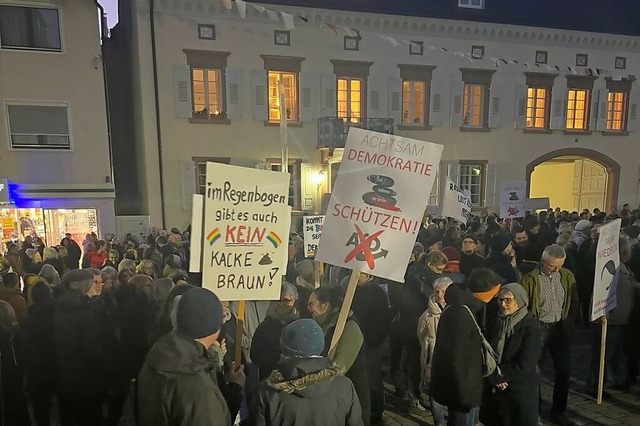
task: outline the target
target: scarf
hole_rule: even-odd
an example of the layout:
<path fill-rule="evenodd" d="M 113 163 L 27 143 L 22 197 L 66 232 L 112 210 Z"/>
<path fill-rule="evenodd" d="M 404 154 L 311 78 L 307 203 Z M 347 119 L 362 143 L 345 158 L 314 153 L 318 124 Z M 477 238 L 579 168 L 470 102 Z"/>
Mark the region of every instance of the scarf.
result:
<path fill-rule="evenodd" d="M 511 315 L 506 316 L 500 315 L 499 322 L 499 334 L 497 344 L 495 349 L 498 356 L 498 365 L 501 361 L 506 339 L 513 335 L 515 325 L 517 324 L 527 315 L 528 311 L 526 306 L 521 306 L 516 312 Z"/>
<path fill-rule="evenodd" d="M 271 304 L 267 312 L 266 316 L 274 319 L 278 321 L 284 325 L 288 324 L 300 318 L 296 310 L 294 307 L 289 313 L 279 313 L 275 308 L 275 304 Z"/>

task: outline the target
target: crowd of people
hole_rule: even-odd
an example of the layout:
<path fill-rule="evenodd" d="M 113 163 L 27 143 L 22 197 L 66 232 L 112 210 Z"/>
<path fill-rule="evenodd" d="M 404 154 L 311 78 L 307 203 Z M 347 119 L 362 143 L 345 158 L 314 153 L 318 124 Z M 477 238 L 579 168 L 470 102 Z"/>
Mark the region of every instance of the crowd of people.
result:
<path fill-rule="evenodd" d="M 315 262 L 305 256 L 303 241 L 296 233 L 290 236 L 287 268 L 278 301 L 246 301 L 241 336 L 238 340 L 238 302 L 220 301 L 214 293 L 201 287 L 198 277 L 185 272 L 189 254 L 188 232 L 156 230 L 141 242 L 128 235 L 122 243 L 89 235 L 79 245 L 67 235 L 58 246 L 48 247 L 35 237 L 9 244 L 0 262 L 0 351 L 4 424 L 27 425 L 50 425 L 52 413 L 58 412 L 61 425 L 117 425 L 127 397 L 132 396 L 137 425 L 313 424 L 318 425 L 376 425 L 382 421 L 385 403 L 384 378 L 388 361 L 388 378 L 398 395 L 418 410 L 431 410 L 435 425 L 537 425 L 539 421 L 539 376 L 547 351 L 552 359 L 555 378 L 550 421 L 560 425 L 574 424 L 565 414 L 570 383 L 572 334 L 576 325 L 592 329 L 593 348 L 600 346 L 600 322 L 590 323 L 589 317 L 599 225 L 621 217 L 618 306 L 609 314 L 605 386 L 627 390 L 637 379 L 640 350 L 640 333 L 630 326 L 640 314 L 636 273 L 640 273 L 640 210 L 630 211 L 627 205 L 619 213 L 543 211 L 519 219 L 473 218 L 468 224 L 426 218 L 406 267 L 404 284 L 359 273 L 354 298 L 340 339 L 331 344 L 351 270 L 326 265 L 321 278 Z M 584 393 L 596 393 L 598 352 L 594 349 Z M 234 363 L 236 348 L 242 352 L 241 364 Z"/>

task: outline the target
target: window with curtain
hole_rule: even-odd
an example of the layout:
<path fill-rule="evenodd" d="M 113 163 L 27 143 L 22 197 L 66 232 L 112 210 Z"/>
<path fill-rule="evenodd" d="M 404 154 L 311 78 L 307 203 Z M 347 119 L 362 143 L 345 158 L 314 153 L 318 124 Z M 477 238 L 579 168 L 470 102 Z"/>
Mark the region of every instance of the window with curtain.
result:
<path fill-rule="evenodd" d="M 194 118 L 214 119 L 221 117 L 224 111 L 222 99 L 222 70 L 218 69 L 212 69 L 198 68 L 192 67 L 193 112 Z"/>
<path fill-rule="evenodd" d="M 291 72 L 268 71 L 269 114 L 268 118 L 269 122 L 280 122 L 280 107 L 279 82 L 282 81 L 284 89 L 285 101 L 285 108 L 287 121 L 292 122 L 299 122 L 298 107 L 298 96 L 297 83 L 298 77 L 297 73 Z"/>
<path fill-rule="evenodd" d="M 1 45 L 3 49 L 43 50 L 48 51 L 61 51 L 61 43 L 58 10 L 53 8 L 30 7 L 20 6 L 10 6 L 2 5 L 0 8 L 0 31 Z"/>
<path fill-rule="evenodd" d="M 463 106 L 463 125 L 469 127 L 483 127 L 484 125 L 485 84 L 470 84 L 464 83 Z"/>
<path fill-rule="evenodd" d="M 424 126 L 426 122 L 425 119 L 426 117 L 425 110 L 427 91 L 425 81 L 407 80 L 403 80 L 402 85 L 402 109 L 402 124 L 409 126 Z"/>
<path fill-rule="evenodd" d="M 338 89 L 337 92 L 337 110 L 338 116 L 344 120 L 348 120 L 353 123 L 359 123 L 362 118 L 362 104 L 363 82 L 362 78 L 342 77 L 338 77 L 337 82 Z"/>
<path fill-rule="evenodd" d="M 11 141 L 11 148 L 16 149 L 70 149 L 70 136 L 68 118 L 68 107 L 64 105 L 38 105 L 8 104 L 7 109 Z"/>

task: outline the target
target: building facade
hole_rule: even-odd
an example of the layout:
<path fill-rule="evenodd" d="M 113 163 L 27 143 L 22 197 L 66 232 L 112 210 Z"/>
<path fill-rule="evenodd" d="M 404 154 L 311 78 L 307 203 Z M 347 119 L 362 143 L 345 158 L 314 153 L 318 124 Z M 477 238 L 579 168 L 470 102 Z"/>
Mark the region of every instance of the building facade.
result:
<path fill-rule="evenodd" d="M 111 106 L 111 111 L 129 111 L 121 124 L 123 134 L 113 141 L 124 150 L 135 150 L 136 156 L 116 155 L 116 179 L 135 182 L 140 190 L 131 196 L 126 214 L 149 214 L 153 224 L 184 227 L 190 222 L 190 195 L 204 189 L 204 163 L 211 161 L 277 170 L 281 168 L 280 114 L 286 114 L 291 185 L 290 202 L 297 215 L 321 211 L 323 194 L 330 192 L 340 164 L 346 132 L 353 126 L 439 143 L 445 146 L 438 176 L 448 176 L 471 193 L 475 210 L 498 211 L 500 183 L 527 179 L 529 197 L 550 196 L 552 206 L 570 210 L 599 207 L 609 209 L 625 202 L 638 204 L 639 92 L 635 77 L 640 69 L 640 31 L 626 21 L 611 22 L 615 16 L 623 20 L 631 11 L 623 8 L 607 18 L 594 1 L 581 2 L 580 19 L 563 21 L 540 6 L 553 7 L 547 0 L 528 6 L 501 0 L 442 0 L 437 7 L 409 1 L 400 11 L 400 2 L 355 2 L 307 1 L 302 8 L 298 2 L 228 2 L 220 0 L 139 0 L 121 4 L 120 22 L 113 32 L 113 80 L 121 82 L 114 90 L 126 86 L 127 102 Z M 431 191 L 430 208 L 436 212 L 442 178 Z M 280 89 L 285 92 L 285 108 L 280 109 Z"/>
<path fill-rule="evenodd" d="M 94 2 L 83 0 L 26 2 L 1 0 L 0 5 L 0 176 L 7 192 L 0 205 L 3 240 L 20 239 L 33 232 L 47 239 L 47 244 L 57 244 L 67 231 L 81 240 L 87 232 L 95 231 L 100 235 L 115 233 L 114 186 L 112 178 L 108 133 L 106 99 L 100 42 L 98 11 Z"/>

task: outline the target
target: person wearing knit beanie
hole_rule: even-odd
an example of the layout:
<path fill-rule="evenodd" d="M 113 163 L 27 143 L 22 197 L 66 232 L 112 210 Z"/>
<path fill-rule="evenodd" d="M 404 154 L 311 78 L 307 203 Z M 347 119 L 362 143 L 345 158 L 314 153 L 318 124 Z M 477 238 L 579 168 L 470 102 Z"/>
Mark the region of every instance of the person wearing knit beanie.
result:
<path fill-rule="evenodd" d="M 222 311 L 222 306 L 219 299 L 214 293 L 207 289 L 201 288 L 194 288 L 183 295 L 180 301 L 177 312 L 177 328 L 179 332 L 193 339 L 202 339 L 215 334 L 220 331 L 223 316 Z"/>
<path fill-rule="evenodd" d="M 500 253 L 505 252 L 508 248 L 512 241 L 511 237 L 507 233 L 499 232 L 492 236 L 490 242 L 490 246 L 491 250 Z"/>
<path fill-rule="evenodd" d="M 323 352 L 325 341 L 322 329 L 314 319 L 299 319 L 289 324 L 283 329 L 280 341 L 281 352 L 284 357 L 291 358 L 309 358 L 314 356 L 318 356 Z"/>

